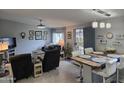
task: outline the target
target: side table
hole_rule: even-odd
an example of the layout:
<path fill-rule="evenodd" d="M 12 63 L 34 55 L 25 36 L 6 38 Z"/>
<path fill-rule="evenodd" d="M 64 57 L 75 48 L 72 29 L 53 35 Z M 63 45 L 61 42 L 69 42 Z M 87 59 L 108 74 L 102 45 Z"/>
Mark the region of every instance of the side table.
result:
<path fill-rule="evenodd" d="M 34 77 L 37 78 L 35 77 L 40 77 L 42 74 L 42 63 L 41 62 L 39 63 L 34 63 Z"/>

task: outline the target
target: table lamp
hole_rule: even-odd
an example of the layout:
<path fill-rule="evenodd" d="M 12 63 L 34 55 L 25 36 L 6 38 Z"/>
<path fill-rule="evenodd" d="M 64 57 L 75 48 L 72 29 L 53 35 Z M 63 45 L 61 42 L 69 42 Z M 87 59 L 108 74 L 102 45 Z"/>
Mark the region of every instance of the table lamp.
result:
<path fill-rule="evenodd" d="M 2 41 L 1 43 L 0 41 L 0 52 L 4 52 L 4 51 L 8 50 L 8 42 L 6 42 Z M 1 53 L 0 55 L 0 73 L 4 73 L 4 67 L 2 66 L 2 62 L 3 58 Z"/>
<path fill-rule="evenodd" d="M 8 50 L 8 42 L 0 42 L 0 52 Z"/>
<path fill-rule="evenodd" d="M 62 50 L 63 50 L 64 44 L 64 40 L 62 39 L 60 39 L 58 43 L 60 45 Z"/>
<path fill-rule="evenodd" d="M 62 39 L 60 39 L 58 43 L 61 47 L 64 47 L 64 40 Z"/>

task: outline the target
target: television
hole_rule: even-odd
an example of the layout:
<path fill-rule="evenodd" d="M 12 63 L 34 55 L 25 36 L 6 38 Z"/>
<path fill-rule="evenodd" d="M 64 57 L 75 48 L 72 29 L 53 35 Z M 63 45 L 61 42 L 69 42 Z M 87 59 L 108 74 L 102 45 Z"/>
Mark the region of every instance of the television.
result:
<path fill-rule="evenodd" d="M 0 41 L 4 41 L 8 42 L 8 45 L 9 49 L 15 48 L 16 46 L 16 38 L 14 37 L 0 37 Z"/>

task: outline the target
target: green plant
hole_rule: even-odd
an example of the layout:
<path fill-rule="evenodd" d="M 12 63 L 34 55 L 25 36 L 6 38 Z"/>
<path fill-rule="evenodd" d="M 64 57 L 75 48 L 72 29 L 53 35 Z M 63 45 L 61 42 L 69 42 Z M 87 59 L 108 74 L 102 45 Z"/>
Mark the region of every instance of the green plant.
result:
<path fill-rule="evenodd" d="M 64 51 L 65 53 L 65 57 L 68 58 L 72 56 L 72 48 L 70 44 L 68 42 L 64 50 L 66 51 Z"/>

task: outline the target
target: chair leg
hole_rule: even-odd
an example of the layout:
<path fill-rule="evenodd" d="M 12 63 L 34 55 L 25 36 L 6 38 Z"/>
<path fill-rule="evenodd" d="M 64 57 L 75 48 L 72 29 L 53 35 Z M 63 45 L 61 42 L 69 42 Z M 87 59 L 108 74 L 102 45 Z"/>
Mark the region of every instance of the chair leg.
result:
<path fill-rule="evenodd" d="M 80 82 L 82 83 L 83 82 L 82 71 L 83 66 L 81 64 L 80 67 Z"/>
<path fill-rule="evenodd" d="M 106 81 L 104 77 L 103 78 L 103 83 L 106 83 Z"/>
<path fill-rule="evenodd" d="M 117 78 L 116 83 L 119 83 L 119 69 L 117 69 Z"/>

